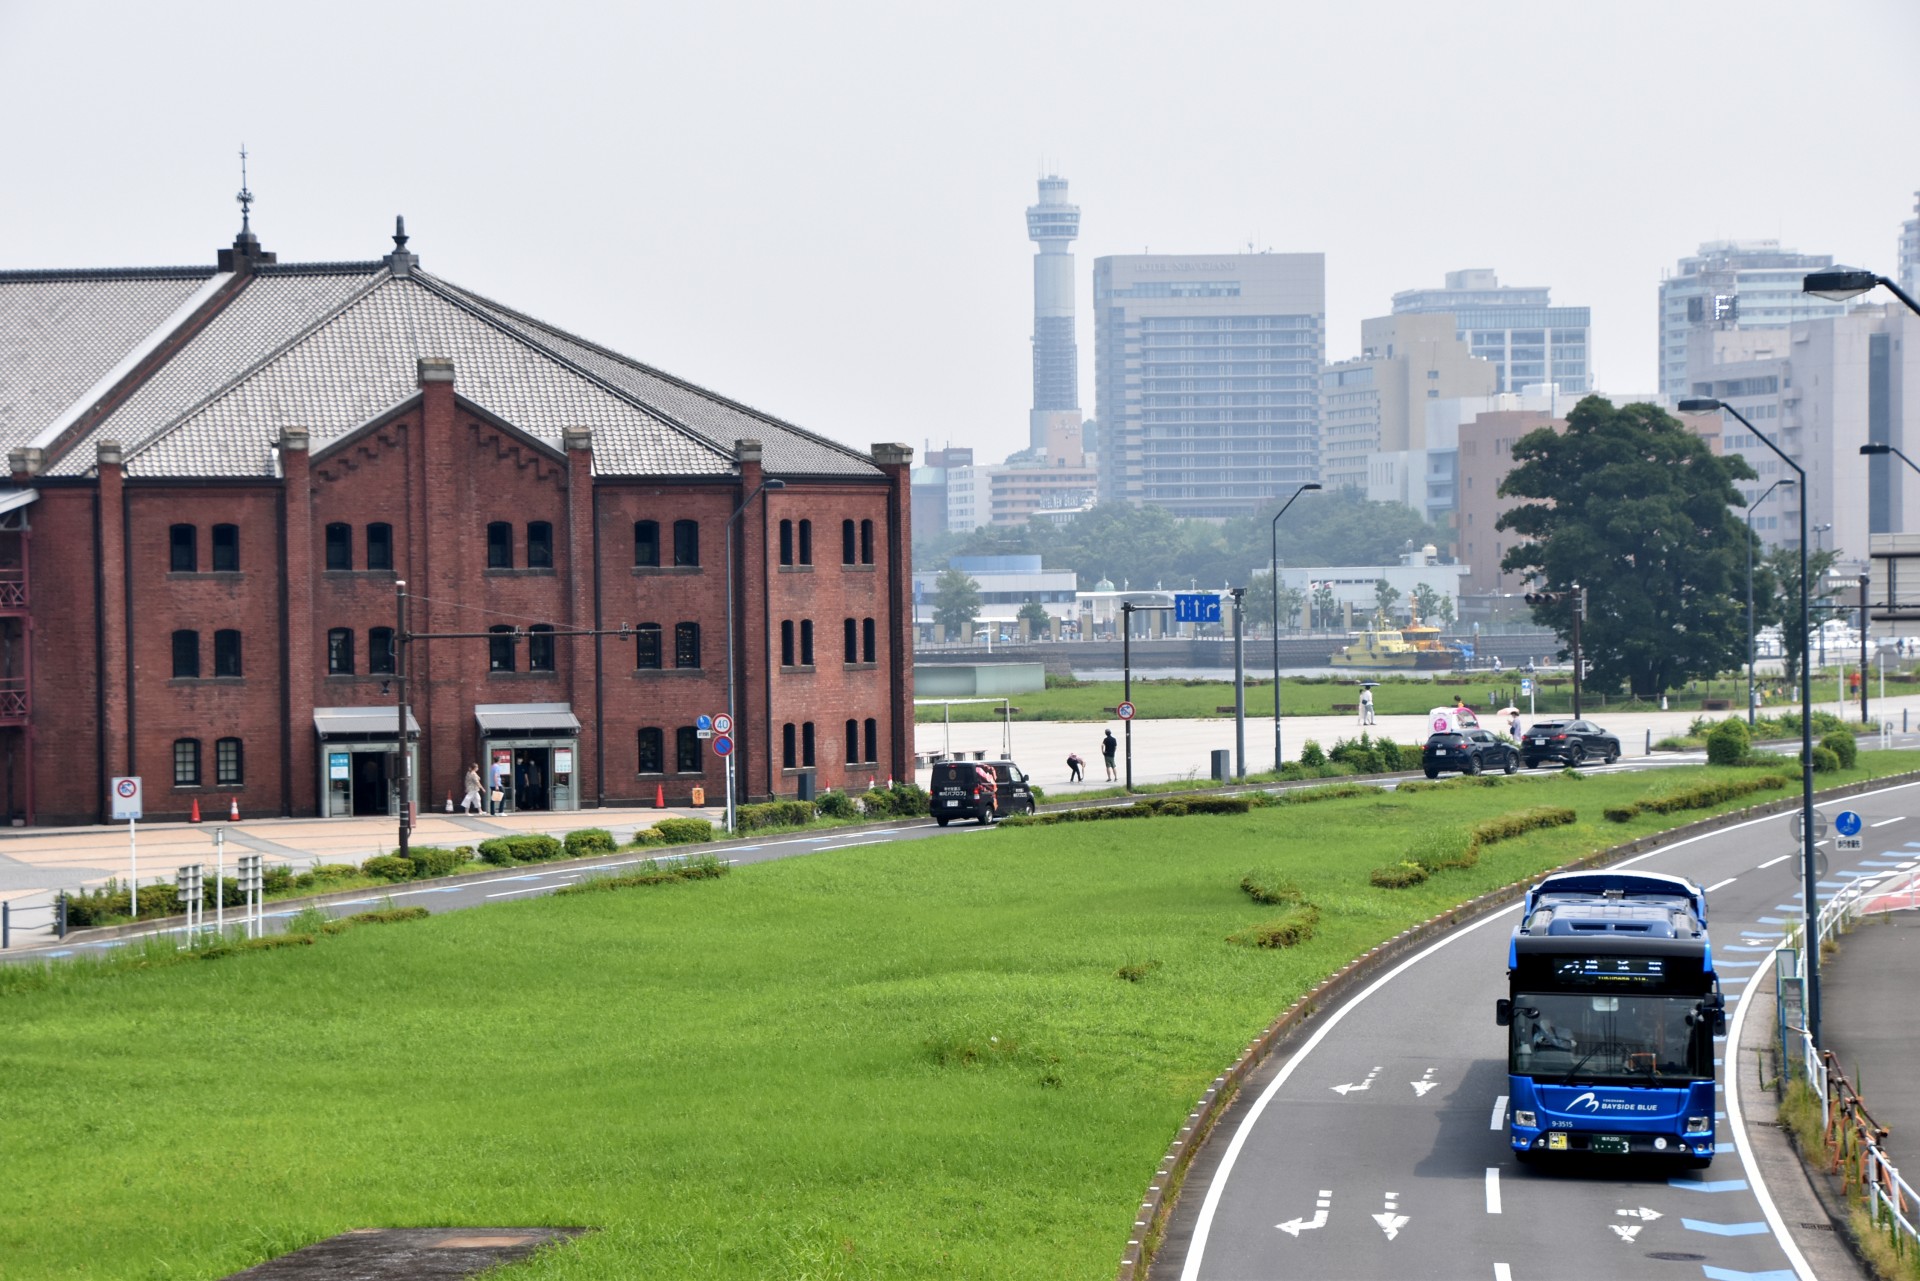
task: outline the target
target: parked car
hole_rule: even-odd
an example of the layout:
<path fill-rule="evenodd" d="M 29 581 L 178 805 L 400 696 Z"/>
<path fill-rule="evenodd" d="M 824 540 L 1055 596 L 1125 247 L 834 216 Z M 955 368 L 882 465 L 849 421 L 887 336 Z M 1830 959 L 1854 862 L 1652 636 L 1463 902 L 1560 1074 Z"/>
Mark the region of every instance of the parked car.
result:
<path fill-rule="evenodd" d="M 1010 813 L 1033 813 L 1036 806 L 1029 779 L 1013 761 L 1003 760 L 945 761 L 934 764 L 930 784 L 930 810 L 937 824 L 943 827 L 956 819 L 970 819 L 984 825 Z"/>
<path fill-rule="evenodd" d="M 1517 771 L 1520 754 L 1510 745 L 1485 729 L 1471 728 L 1432 733 L 1423 748 L 1422 763 L 1426 776 L 1431 780 L 1443 772 L 1461 772 L 1475 775 L 1483 770 L 1499 769 L 1510 775 Z"/>
<path fill-rule="evenodd" d="M 1575 720 L 1542 722 L 1531 726 L 1522 737 L 1521 750 L 1525 765 L 1533 769 L 1546 760 L 1557 760 L 1569 765 L 1577 765 L 1596 757 L 1606 764 L 1611 764 L 1622 754 L 1619 739 L 1592 722 L 1582 719 Z"/>

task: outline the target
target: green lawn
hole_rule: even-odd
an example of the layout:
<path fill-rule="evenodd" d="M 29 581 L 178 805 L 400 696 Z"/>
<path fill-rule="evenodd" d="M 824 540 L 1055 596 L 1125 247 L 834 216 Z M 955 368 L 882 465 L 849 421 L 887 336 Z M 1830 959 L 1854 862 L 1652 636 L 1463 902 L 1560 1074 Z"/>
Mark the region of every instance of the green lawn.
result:
<path fill-rule="evenodd" d="M 1296 995 L 1371 945 L 1472 895 L 1645 831 L 1662 822 L 1604 823 L 1601 808 L 1681 786 L 1708 770 L 1579 777 L 1545 776 L 1205 817 L 1007 829 L 753 865 L 717 881 L 516 902 L 399 925 L 360 927 L 314 945 L 115 974 L 0 970 L 0 1277 L 214 1278 L 355 1226 L 590 1224 L 598 1233 L 505 1275 L 580 1278 L 1111 1277 L 1150 1174 L 1204 1086 Z M 1487 847 L 1480 865 L 1404 891 L 1374 890 L 1366 877 L 1432 828 L 1546 804 L 1575 807 L 1579 823 Z M 1237 948 L 1225 936 L 1277 915 L 1236 888 L 1257 867 L 1292 877 L 1323 913 L 1319 936 L 1287 952 Z M 1920 754 L 1862 755 L 1877 773 L 1920 767 Z M 1504 964 L 1497 939 L 1482 945 L 1489 975 Z"/>

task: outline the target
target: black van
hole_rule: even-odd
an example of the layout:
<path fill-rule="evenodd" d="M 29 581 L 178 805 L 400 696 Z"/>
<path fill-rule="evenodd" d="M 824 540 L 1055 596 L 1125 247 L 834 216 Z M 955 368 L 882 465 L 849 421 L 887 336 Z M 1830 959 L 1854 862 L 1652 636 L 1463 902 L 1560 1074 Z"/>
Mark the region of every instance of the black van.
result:
<path fill-rule="evenodd" d="M 955 819 L 969 819 L 984 824 L 1011 813 L 1033 813 L 1036 805 L 1027 776 L 1011 760 L 984 760 L 980 761 L 943 761 L 933 765 L 929 791 L 931 813 L 938 825 L 943 827 Z M 981 771 L 991 771 L 995 784 L 989 787 Z"/>

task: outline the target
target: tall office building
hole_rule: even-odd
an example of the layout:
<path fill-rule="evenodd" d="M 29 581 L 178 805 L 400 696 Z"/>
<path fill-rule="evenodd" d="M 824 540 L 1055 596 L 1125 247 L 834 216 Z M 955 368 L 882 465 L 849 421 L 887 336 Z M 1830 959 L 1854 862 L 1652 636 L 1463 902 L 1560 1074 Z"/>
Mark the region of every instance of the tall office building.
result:
<path fill-rule="evenodd" d="M 1069 247 L 1079 232 L 1079 208 L 1067 201 L 1067 179 L 1050 175 L 1039 179 L 1039 202 L 1026 210 L 1029 237 L 1040 247 L 1034 258 L 1034 327 L 1032 340 L 1033 400 L 1030 416 L 1030 447 L 1045 454 L 1051 437 L 1068 431 L 1077 441 L 1081 418 L 1077 385 L 1077 345 L 1075 331 L 1074 258 Z"/>
<path fill-rule="evenodd" d="M 1916 192 L 1914 210 L 1916 217 L 1901 224 L 1898 257 L 1898 279 L 1903 290 L 1911 296 L 1920 297 L 1920 192 Z"/>
<path fill-rule="evenodd" d="M 1392 311 L 1396 314 L 1452 313 L 1459 336 L 1468 342 L 1471 354 L 1495 364 L 1497 393 L 1518 392 L 1534 384 L 1555 383 L 1565 392 L 1577 397 L 1593 390 L 1590 357 L 1591 310 L 1587 307 L 1552 307 L 1549 287 L 1501 286 L 1492 269 L 1470 269 L 1446 273 L 1443 288 L 1406 290 L 1392 296 Z"/>
<path fill-rule="evenodd" d="M 1222 518 L 1252 514 L 1319 476 L 1319 376 L 1325 353 L 1325 255 L 1304 254 L 1130 255 L 1098 258 L 1094 270 L 1098 460 L 1101 499 L 1163 505 L 1181 517 Z"/>
<path fill-rule="evenodd" d="M 1715 377 L 1700 365 L 1721 363 L 1718 334 L 1783 329 L 1795 323 L 1844 314 L 1849 304 L 1822 299 L 1801 292 L 1804 274 L 1833 266 L 1832 255 L 1809 255 L 1782 248 L 1777 240 L 1703 242 L 1697 254 L 1680 260 L 1674 272 L 1663 277 L 1659 287 L 1659 392 L 1671 401 L 1694 394 L 1694 385 Z M 1747 350 L 1737 343 L 1741 351 L 1726 353 L 1733 359 L 1743 359 Z"/>
<path fill-rule="evenodd" d="M 1345 487 L 1369 488 L 1369 467 L 1378 456 L 1427 450 L 1427 406 L 1435 401 L 1494 395 L 1497 375 L 1490 361 L 1472 355 L 1451 314 L 1381 316 L 1362 321 L 1362 351 L 1360 357 L 1327 365 L 1322 378 L 1321 481 L 1330 489 Z M 1425 499 L 1412 505 L 1425 509 Z"/>

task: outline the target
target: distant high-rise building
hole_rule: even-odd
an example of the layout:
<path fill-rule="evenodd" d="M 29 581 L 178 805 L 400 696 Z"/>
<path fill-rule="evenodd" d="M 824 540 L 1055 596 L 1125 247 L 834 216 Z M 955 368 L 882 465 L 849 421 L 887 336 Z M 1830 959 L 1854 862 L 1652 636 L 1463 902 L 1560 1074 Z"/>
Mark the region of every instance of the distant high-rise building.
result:
<path fill-rule="evenodd" d="M 1414 314 L 1370 318 L 1362 321 L 1362 351 L 1359 357 L 1326 365 L 1322 379 L 1321 480 L 1329 488 L 1368 488 L 1370 463 L 1379 454 L 1427 450 L 1426 415 L 1429 402 L 1494 394 L 1497 374 L 1490 361 L 1472 355 L 1451 314 Z"/>
<path fill-rule="evenodd" d="M 1069 426 L 1076 435 L 1081 423 L 1077 384 L 1077 345 L 1075 332 L 1074 261 L 1070 246 L 1079 233 L 1079 208 L 1067 201 L 1068 180 L 1050 174 L 1039 180 L 1039 202 L 1026 210 L 1029 237 L 1040 246 L 1034 258 L 1034 325 L 1032 341 L 1033 397 L 1030 419 L 1030 448 L 1045 452 L 1051 433 Z"/>
<path fill-rule="evenodd" d="M 1713 374 L 1698 367 L 1721 361 L 1713 335 L 1742 331 L 1784 329 L 1793 323 L 1840 315 L 1847 309 L 1847 303 L 1821 299 L 1801 291 L 1804 274 L 1833 266 L 1832 255 L 1811 255 L 1781 248 L 1777 240 L 1703 242 L 1695 256 L 1681 258 L 1675 271 L 1663 278 L 1659 286 L 1659 392 L 1670 401 L 1695 394 L 1694 383 L 1713 380 Z M 1734 359 L 1746 358 L 1744 346 Z"/>
<path fill-rule="evenodd" d="M 1094 269 L 1097 447 L 1101 499 L 1163 505 L 1180 516 L 1220 518 L 1252 514 L 1319 476 L 1319 376 L 1325 353 L 1325 261 L 1320 253 L 1293 254 L 1131 255 L 1098 258 Z"/>
<path fill-rule="evenodd" d="M 1443 288 L 1406 290 L 1392 296 L 1394 314 L 1453 313 L 1458 335 L 1467 341 L 1472 355 L 1492 362 L 1496 370 L 1496 392 L 1519 392 L 1534 384 L 1553 383 L 1576 397 L 1592 390 L 1590 351 L 1591 310 L 1587 307 L 1552 307 L 1549 287 L 1500 286 L 1492 269 L 1472 269 L 1446 273 Z"/>
<path fill-rule="evenodd" d="M 1914 209 L 1916 217 L 1902 224 L 1898 252 L 1898 279 L 1903 290 L 1911 296 L 1920 297 L 1920 192 L 1916 192 Z"/>

